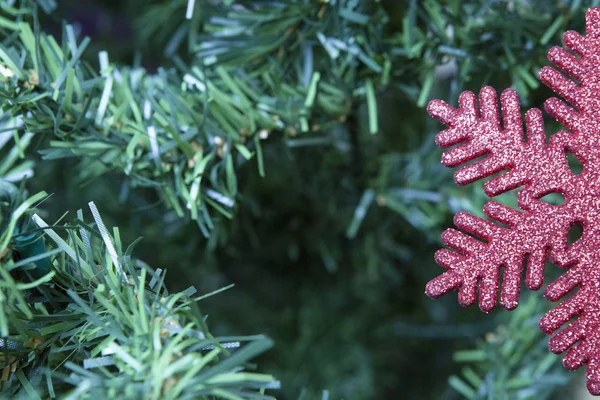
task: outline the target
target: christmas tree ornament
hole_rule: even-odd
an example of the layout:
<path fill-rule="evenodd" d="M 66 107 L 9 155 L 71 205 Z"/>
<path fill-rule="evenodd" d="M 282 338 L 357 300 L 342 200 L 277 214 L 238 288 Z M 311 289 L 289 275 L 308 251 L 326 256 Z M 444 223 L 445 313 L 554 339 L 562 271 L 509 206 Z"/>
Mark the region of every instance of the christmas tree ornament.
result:
<path fill-rule="evenodd" d="M 564 44 L 571 52 L 561 47 L 552 47 L 547 57 L 558 68 L 544 67 L 539 74 L 539 79 L 565 101 L 550 97 L 545 103 L 545 110 L 567 129 L 555 133 L 547 140 L 541 111 L 534 108 L 526 113 L 524 131 L 518 95 L 514 89 L 507 89 L 500 96 L 500 110 L 495 89 L 484 87 L 477 98 L 472 92 L 461 93 L 458 109 L 436 99 L 428 104 L 428 113 L 448 127 L 436 136 L 437 146 L 450 149 L 442 155 L 442 164 L 448 167 L 463 166 L 455 172 L 456 184 L 465 185 L 484 178 L 492 177 L 483 188 L 490 198 L 518 188 L 518 211 L 492 200 L 484 206 L 485 220 L 467 213 L 458 213 L 453 220 L 460 230 L 449 229 L 442 233 L 442 243 L 448 247 L 438 251 L 434 259 L 447 270 L 427 284 L 425 293 L 434 299 L 457 289 L 459 303 L 464 306 L 472 305 L 477 299 L 482 312 L 492 311 L 498 300 L 503 308 L 510 310 L 518 306 L 522 273 L 525 272 L 525 287 L 535 291 L 542 287 L 546 259 L 564 269 L 563 275 L 545 288 L 544 295 L 548 300 L 561 303 L 545 315 L 539 322 L 540 329 L 551 336 L 548 349 L 557 354 L 566 352 L 562 364 L 572 371 L 587 363 L 587 387 L 591 394 L 600 394 L 600 8 L 592 8 L 587 11 L 585 36 L 571 30 L 563 35 Z M 570 229 L 577 224 L 583 226 L 583 235 L 570 245 L 567 240 Z M 559 205 L 549 203 L 543 198 L 552 192 L 564 196 L 564 203 Z M 570 152 L 584 166 L 581 172 L 571 170 L 568 158 Z M 502 291 L 498 290 L 502 275 Z"/>

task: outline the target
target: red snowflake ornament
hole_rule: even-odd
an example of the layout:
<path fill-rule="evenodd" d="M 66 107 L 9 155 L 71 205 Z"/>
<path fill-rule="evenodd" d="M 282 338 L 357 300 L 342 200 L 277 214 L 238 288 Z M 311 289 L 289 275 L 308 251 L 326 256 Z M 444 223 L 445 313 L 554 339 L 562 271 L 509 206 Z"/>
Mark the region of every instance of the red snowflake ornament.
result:
<path fill-rule="evenodd" d="M 574 370 L 587 363 L 587 388 L 593 394 L 600 394 L 600 8 L 590 8 L 586 16 L 586 36 L 570 31 L 563 35 L 564 45 L 579 57 L 560 47 L 553 47 L 548 54 L 549 60 L 577 83 L 551 67 L 544 67 L 539 74 L 540 80 L 571 104 L 555 98 L 548 99 L 545 104 L 546 111 L 569 130 L 553 134 L 547 144 L 541 111 L 533 108 L 525 114 L 526 141 L 524 135 L 518 95 L 513 89 L 506 89 L 500 97 L 502 127 L 495 90 L 487 86 L 479 92 L 479 108 L 476 97 L 471 91 L 460 94 L 458 110 L 439 100 L 429 102 L 428 113 L 448 127 L 437 135 L 436 142 L 442 148 L 453 147 L 442 155 L 442 164 L 448 167 L 460 166 L 479 157 L 484 157 L 460 168 L 455 174 L 455 182 L 462 186 L 508 169 L 485 184 L 485 193 L 491 197 L 519 187 L 518 203 L 521 210 L 515 210 L 492 200 L 485 205 L 484 212 L 491 222 L 466 213 L 458 213 L 454 220 L 456 226 L 466 233 L 453 229 L 446 230 L 442 235 L 442 243 L 450 249 L 441 249 L 435 254 L 436 262 L 448 270 L 427 284 L 426 293 L 434 299 L 457 289 L 460 305 L 469 306 L 476 301 L 479 288 L 479 306 L 483 312 L 490 312 L 497 302 L 500 275 L 503 270 L 503 284 L 500 300 L 502 307 L 511 310 L 518 306 L 522 272 L 526 268 L 525 285 L 533 291 L 542 286 L 546 258 L 566 271 L 562 276 L 546 287 L 544 296 L 551 301 L 558 301 L 570 293 L 575 293 L 541 318 L 539 326 L 543 332 L 554 335 L 549 342 L 549 350 L 558 354 L 568 351 L 562 362 L 567 369 Z M 567 235 L 574 223 L 583 225 L 583 236 L 571 245 L 567 245 Z M 567 160 L 569 151 L 584 165 L 581 174 L 572 173 Z M 562 194 L 566 201 L 561 205 L 550 205 L 541 198 L 552 192 Z M 568 326 L 555 334 L 562 325 Z"/>

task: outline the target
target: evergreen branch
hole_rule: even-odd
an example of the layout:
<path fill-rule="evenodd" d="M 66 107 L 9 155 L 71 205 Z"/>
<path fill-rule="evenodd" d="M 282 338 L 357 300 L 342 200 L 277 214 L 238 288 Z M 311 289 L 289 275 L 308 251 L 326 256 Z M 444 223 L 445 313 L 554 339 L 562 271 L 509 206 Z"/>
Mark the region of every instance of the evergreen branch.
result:
<path fill-rule="evenodd" d="M 463 365 L 460 376 L 455 374 L 449 378 L 449 385 L 467 399 L 485 399 L 506 396 L 510 398 L 529 398 L 533 396 L 542 399 L 551 398 L 558 388 L 566 386 L 572 378 L 557 361 L 555 356 L 547 352 L 547 345 L 543 335 L 536 329 L 537 321 L 544 311 L 541 301 L 533 296 L 529 296 L 518 309 L 511 313 L 510 319 L 495 332 L 488 333 L 483 340 L 477 342 L 473 349 L 461 350 L 454 353 L 454 360 Z"/>
<path fill-rule="evenodd" d="M 14 279 L 10 273 L 12 261 L 6 261 L 0 270 L 3 299 L 0 305 L 0 326 L 4 340 L 0 344 L 5 355 L 3 361 L 3 392 L 16 396 L 49 397 L 59 390 L 70 398 L 93 395 L 111 399 L 129 398 L 174 399 L 178 398 L 273 399 L 263 391 L 279 387 L 270 375 L 246 371 L 247 361 L 273 346 L 271 340 L 262 336 L 238 337 L 213 337 L 208 331 L 202 315 L 198 311 L 193 287 L 174 295 L 166 291 L 162 270 L 153 271 L 142 262 L 131 257 L 133 245 L 123 251 L 124 246 L 119 240 L 119 230 L 115 228 L 112 235 L 107 231 L 95 206 L 90 204 L 95 223 L 85 223 L 81 209 L 73 225 L 50 226 L 35 213 L 33 219 L 57 249 L 37 255 L 52 258 L 53 271 L 42 278 L 29 284 Z M 11 227 L 27 207 L 41 196 L 33 196 L 12 214 Z M 56 232 L 59 228 L 68 235 L 64 239 Z M 10 227 L 4 234 L 10 236 Z"/>
<path fill-rule="evenodd" d="M 119 68 L 109 63 L 107 53 L 99 53 L 100 72 L 81 60 L 89 39 L 77 41 L 72 26 L 65 25 L 61 43 L 24 20 L 23 11 L 2 17 L 0 54 L 6 79 L 1 88 L 4 103 L 10 106 L 10 112 L 23 118 L 23 131 L 34 134 L 51 133 L 50 148 L 40 151 L 45 160 L 68 157 L 80 157 L 87 170 L 80 175 L 87 181 L 113 170 L 123 171 L 131 185 L 157 188 L 166 204 L 182 217 L 187 213 L 199 226 L 205 236 L 209 236 L 219 217 L 231 218 L 238 189 L 236 169 L 246 161 L 261 155 L 261 140 L 267 138 L 270 132 L 283 131 L 292 136 L 335 123 L 350 112 L 357 83 L 362 80 L 371 104 L 374 100 L 372 81 L 363 79 L 383 70 L 358 44 L 366 25 L 338 15 L 350 15 L 348 10 L 327 6 L 320 8 L 299 4 L 284 8 L 283 3 L 258 2 L 241 10 L 236 8 L 227 15 L 243 22 L 237 31 L 244 31 L 239 38 L 224 31 L 229 22 L 216 18 L 210 19 L 203 29 L 212 32 L 212 41 L 201 35 L 197 38 L 205 46 L 192 49 L 199 61 L 189 66 L 177 63 L 184 73 L 162 69 L 154 76 L 139 68 Z M 306 59 L 298 77 L 298 53 L 313 58 L 313 46 L 329 53 L 329 62 L 316 70 Z M 338 35 L 345 37 L 349 32 L 344 25 L 357 25 L 360 29 L 346 43 L 337 38 L 322 36 L 330 30 L 340 28 L 340 23 L 345 23 Z M 239 50 L 250 46 L 261 51 L 247 54 Z M 327 21 L 328 30 L 319 30 L 320 20 Z M 280 38 L 275 37 L 281 28 L 288 32 Z M 294 63 L 277 65 L 289 57 Z M 260 172 L 264 173 L 263 161 L 259 159 Z M 248 68 L 238 68 L 241 62 L 248 64 Z M 378 125 L 374 122 L 371 128 L 374 134 Z M 269 44 L 260 47 L 254 40 Z M 297 29 L 296 24 L 305 27 L 303 31 Z M 230 57 L 235 51 L 240 57 Z"/>

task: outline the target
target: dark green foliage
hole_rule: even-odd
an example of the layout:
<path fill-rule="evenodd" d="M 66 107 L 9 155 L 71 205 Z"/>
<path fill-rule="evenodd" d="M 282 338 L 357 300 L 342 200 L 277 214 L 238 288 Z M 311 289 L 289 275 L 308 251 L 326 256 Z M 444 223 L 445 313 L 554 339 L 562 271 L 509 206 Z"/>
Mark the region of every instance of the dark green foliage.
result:
<path fill-rule="evenodd" d="M 464 350 L 454 353 L 454 360 L 464 365 L 459 376 L 454 375 L 449 378 L 449 384 L 466 398 L 471 399 L 504 398 L 534 399 L 548 399 L 562 386 L 566 385 L 571 377 L 567 375 L 560 364 L 556 362 L 556 356 L 548 351 L 543 335 L 537 328 L 537 322 L 548 309 L 542 307 L 544 302 L 538 297 L 529 295 L 523 300 L 520 306 L 509 319 L 505 317 L 498 319 L 501 323 L 495 332 L 486 334 L 485 339 L 478 341 L 475 349 Z"/>
<path fill-rule="evenodd" d="M 210 334 L 196 303 L 211 295 L 193 297 L 196 291 L 193 287 L 171 295 L 164 286 L 164 271 L 150 269 L 145 263 L 131 257 L 135 243 L 124 248 L 118 228 L 109 233 L 94 203 L 89 203 L 94 222 L 87 222 L 81 209 L 77 213 L 77 218 L 70 224 L 50 226 L 30 207 L 45 197 L 43 192 L 29 198 L 21 191 L 2 180 L 1 210 L 4 232 L 0 240 L 0 252 L 2 256 L 0 314 L 0 328 L 2 359 L 1 391 L 4 397 L 30 399 L 63 397 L 76 398 L 137 399 L 141 398 L 164 399 L 194 398 L 273 399 L 264 392 L 280 386 L 271 375 L 253 372 L 249 360 L 272 346 L 272 340 L 260 335 L 240 337 L 215 337 Z M 25 251 L 21 237 L 38 236 L 38 252 Z M 44 250 L 42 233 L 52 242 L 50 251 Z M 68 232 L 64 240 L 55 230 Z M 53 259 L 51 272 L 46 268 Z"/>

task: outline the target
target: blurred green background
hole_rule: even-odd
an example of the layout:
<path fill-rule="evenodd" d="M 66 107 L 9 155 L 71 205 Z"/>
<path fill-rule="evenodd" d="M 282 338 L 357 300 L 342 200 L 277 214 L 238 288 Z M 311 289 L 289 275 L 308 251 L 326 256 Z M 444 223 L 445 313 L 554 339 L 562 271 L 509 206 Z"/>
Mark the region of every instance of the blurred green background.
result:
<path fill-rule="evenodd" d="M 108 225 L 120 226 L 124 243 L 143 237 L 135 255 L 156 268 L 168 268 L 169 287 L 182 290 L 193 284 L 200 292 L 210 292 L 234 282 L 235 287 L 200 303 L 213 334 L 266 334 L 275 340 L 275 348 L 255 360 L 259 369 L 282 379 L 281 399 L 318 398 L 341 399 L 460 399 L 477 381 L 465 366 L 491 384 L 474 392 L 473 398 L 571 398 L 569 382 L 577 374 L 564 372 L 558 356 L 547 354 L 545 337 L 537 331 L 537 320 L 548 306 L 540 301 L 541 293 L 522 301 L 527 304 L 511 314 L 503 310 L 487 315 L 474 308 L 461 309 L 454 294 L 433 302 L 423 294 L 426 282 L 442 271 L 432 260 L 442 231 L 452 225 L 452 215 L 460 209 L 479 214 L 486 199 L 479 183 L 464 188 L 453 185 L 452 172 L 438 164 L 441 153 L 432 140 L 441 126 L 427 116 L 423 106 L 430 98 L 440 98 L 454 104 L 461 90 L 478 90 L 483 85 L 517 88 L 525 106 L 539 106 L 552 93 L 535 80 L 549 46 L 559 44 L 562 30 L 584 28 L 584 10 L 595 2 L 575 1 L 424 1 L 390 0 L 381 2 L 365 1 L 365 12 L 381 7 L 381 38 L 391 59 L 390 81 L 377 87 L 377 112 L 380 132 L 372 136 L 368 131 L 368 113 L 364 99 L 356 100 L 348 117 L 308 135 L 315 140 L 305 143 L 273 134 L 263 145 L 266 177 L 260 177 L 253 162 L 238 168 L 239 202 L 233 220 L 222 220 L 215 235 L 207 241 L 196 225 L 167 212 L 154 191 L 128 188 L 118 170 L 83 186 L 77 161 L 63 160 L 42 164 L 29 184 L 31 191 L 42 190 L 55 194 L 45 206 L 48 213 L 57 217 L 65 210 L 83 209 L 90 199 L 98 205 Z M 151 71 L 174 65 L 172 58 L 165 50 L 185 15 L 186 1 L 100 0 L 61 0 L 56 11 L 42 20 L 45 31 L 60 33 L 63 18 L 93 40 L 85 56 L 96 67 L 98 50 L 107 50 L 113 63 L 141 65 Z M 403 42 L 409 28 L 414 34 L 415 51 L 407 51 Z M 506 204 L 516 204 L 513 193 L 501 198 Z M 526 379 L 519 384 L 504 385 L 513 378 Z M 292 2 L 321 6 L 325 1 Z M 233 2 L 209 2 L 227 8 Z M 549 133 L 559 128 L 549 121 Z"/>

